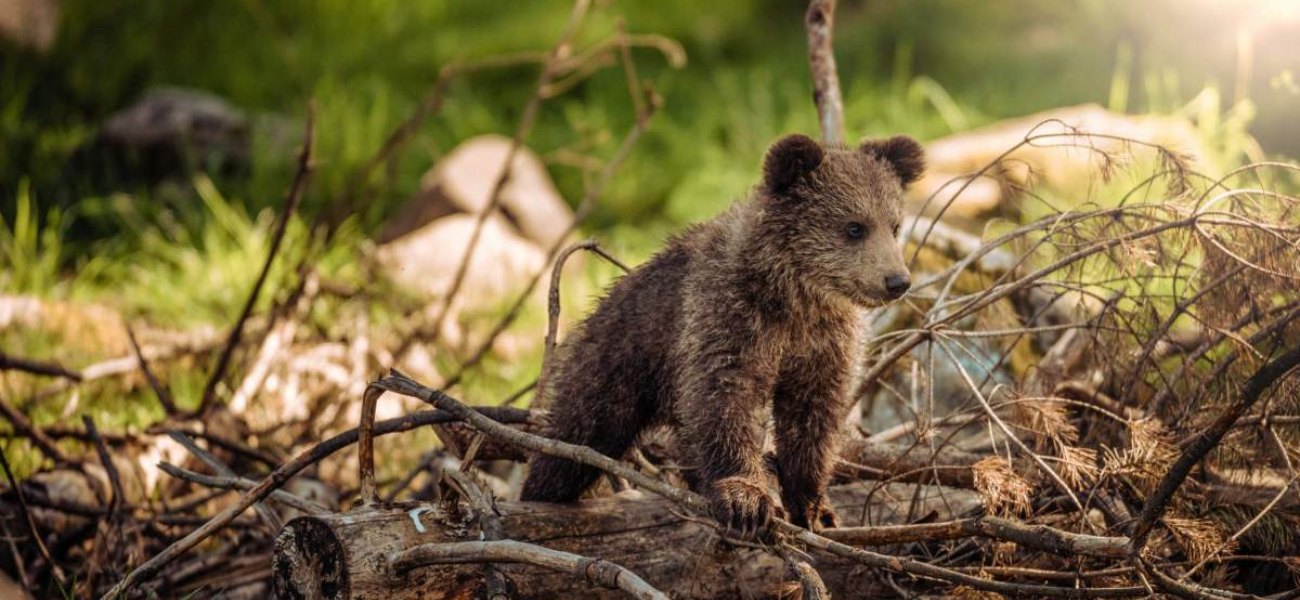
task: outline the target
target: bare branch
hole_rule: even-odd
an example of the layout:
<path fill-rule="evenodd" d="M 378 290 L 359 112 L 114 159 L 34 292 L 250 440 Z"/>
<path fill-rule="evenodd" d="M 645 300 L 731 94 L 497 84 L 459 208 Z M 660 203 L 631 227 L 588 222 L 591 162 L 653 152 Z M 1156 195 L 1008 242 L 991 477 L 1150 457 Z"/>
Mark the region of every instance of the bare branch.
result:
<path fill-rule="evenodd" d="M 596 585 L 625 591 L 633 597 L 645 600 L 667 600 L 668 596 L 655 589 L 635 574 L 613 563 L 512 540 L 499 541 L 475 541 L 426 544 L 390 555 L 390 568 L 396 573 L 401 574 L 417 567 L 436 564 L 476 563 L 485 562 L 529 564 L 572 574 Z"/>
<path fill-rule="evenodd" d="M 37 375 L 63 378 L 75 382 L 80 382 L 83 378 L 82 374 L 71 370 L 57 363 L 32 360 L 13 356 L 0 352 L 0 371 L 19 371 Z"/>
<path fill-rule="evenodd" d="M 807 30 L 810 66 L 814 87 L 814 100 L 818 110 L 823 142 L 829 145 L 839 145 L 844 143 L 843 106 L 836 63 L 833 50 L 833 29 L 836 0 L 811 0 L 805 16 L 805 26 Z"/>

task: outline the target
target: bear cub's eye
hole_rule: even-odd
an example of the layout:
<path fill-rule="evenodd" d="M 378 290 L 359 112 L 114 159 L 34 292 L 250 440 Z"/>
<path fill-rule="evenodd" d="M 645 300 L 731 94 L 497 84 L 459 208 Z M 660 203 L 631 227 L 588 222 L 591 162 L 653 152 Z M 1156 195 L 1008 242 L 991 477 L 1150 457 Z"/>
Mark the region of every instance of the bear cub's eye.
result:
<path fill-rule="evenodd" d="M 851 240 L 860 240 L 864 238 L 866 234 L 866 227 L 860 223 L 855 222 L 850 224 L 847 226 L 846 233 Z"/>

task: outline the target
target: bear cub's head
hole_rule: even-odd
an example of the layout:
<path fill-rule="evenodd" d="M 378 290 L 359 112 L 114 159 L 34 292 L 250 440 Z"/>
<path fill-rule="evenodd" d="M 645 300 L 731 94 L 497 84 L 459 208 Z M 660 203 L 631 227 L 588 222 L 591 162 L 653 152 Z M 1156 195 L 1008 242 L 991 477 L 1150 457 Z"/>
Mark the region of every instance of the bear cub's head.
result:
<path fill-rule="evenodd" d="M 760 189 L 766 220 L 775 227 L 765 228 L 778 237 L 792 273 L 814 289 L 865 306 L 876 306 L 900 298 L 912 284 L 899 241 L 904 189 L 921 177 L 924 169 L 923 149 L 917 141 L 905 136 L 865 141 L 854 149 L 826 147 L 804 135 L 795 134 L 781 138 L 770 147 L 764 162 L 764 179 Z"/>

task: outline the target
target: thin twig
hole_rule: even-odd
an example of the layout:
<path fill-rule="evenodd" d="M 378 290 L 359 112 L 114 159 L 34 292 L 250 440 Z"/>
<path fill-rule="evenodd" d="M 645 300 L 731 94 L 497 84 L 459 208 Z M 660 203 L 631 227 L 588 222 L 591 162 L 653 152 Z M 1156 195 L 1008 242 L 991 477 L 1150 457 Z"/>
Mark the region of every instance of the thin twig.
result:
<path fill-rule="evenodd" d="M 13 356 L 0 352 L 0 371 L 18 371 L 36 375 L 63 378 L 75 382 L 80 382 L 84 378 L 81 373 L 71 370 L 57 363 L 27 359 Z"/>
<path fill-rule="evenodd" d="M 61 588 L 66 578 L 62 569 L 53 559 L 38 529 L 35 521 L 28 506 L 26 497 L 22 488 L 17 481 L 12 472 L 3 448 L 0 448 L 0 465 L 3 469 L 11 490 L 13 490 L 18 503 L 20 513 L 29 533 L 41 556 L 50 567 Z"/>
<path fill-rule="evenodd" d="M 95 590 L 95 582 L 105 561 L 111 556 L 111 552 L 121 543 L 122 522 L 123 516 L 121 510 L 126 504 L 126 500 L 120 474 L 99 434 L 93 419 L 86 414 L 83 418 L 83 424 L 109 479 L 113 495 L 108 504 L 106 518 L 98 524 L 93 550 L 80 585 L 89 590 Z"/>
<path fill-rule="evenodd" d="M 161 461 L 158 465 L 159 469 L 172 476 L 185 481 L 210 488 L 245 491 L 250 490 L 258 485 L 258 481 L 236 476 L 211 476 L 198 473 Z M 285 491 L 276 489 L 269 494 L 269 498 L 305 513 L 316 515 L 329 513 L 328 509 L 316 503 Z"/>
<path fill-rule="evenodd" d="M 1108 537 L 1073 533 L 1042 525 L 1029 525 L 1008 519 L 990 516 L 947 521 L 907 525 L 877 526 L 827 529 L 821 534 L 829 539 L 856 546 L 880 546 L 911 542 L 948 540 L 980 536 L 1017 543 L 1025 547 L 1066 556 L 1086 556 L 1116 558 L 1127 556 L 1128 538 Z"/>
<path fill-rule="evenodd" d="M 541 371 L 537 381 L 537 388 L 543 396 L 546 392 L 546 385 L 551 371 L 554 367 L 554 352 L 557 341 L 559 316 L 561 310 L 560 285 L 564 266 L 571 255 L 578 250 L 585 250 L 595 253 L 622 269 L 625 273 L 629 271 L 628 267 L 603 250 L 594 239 L 588 239 L 573 244 L 563 250 L 556 258 L 552 267 L 548 299 L 548 324 L 544 341 Z"/>
<path fill-rule="evenodd" d="M 153 372 L 142 352 L 133 330 L 129 324 L 125 328 L 130 346 L 149 385 L 155 394 L 166 415 L 170 417 L 179 413 L 170 393 Z"/>
<path fill-rule="evenodd" d="M 47 457 L 60 464 L 66 464 L 70 462 L 68 458 L 58 446 L 57 442 L 37 427 L 20 412 L 0 396 L 0 414 L 10 422 L 16 432 L 27 438 Z"/>
<path fill-rule="evenodd" d="M 217 387 L 221 382 L 229 365 L 234 352 L 242 338 L 245 325 L 251 315 L 280 249 L 289 225 L 295 214 L 312 169 L 312 152 L 314 137 L 315 108 L 313 104 L 309 106 L 303 144 L 297 162 L 297 171 L 286 198 L 284 207 L 273 228 L 270 246 L 261 270 L 223 346 L 213 370 L 206 381 L 195 415 L 204 415 L 214 399 Z"/>
<path fill-rule="evenodd" d="M 168 434 L 170 438 L 180 444 L 215 471 L 220 476 L 230 478 L 240 478 L 237 474 L 224 463 L 198 445 L 191 438 L 176 430 L 169 430 Z M 253 505 L 254 510 L 270 532 L 275 533 L 279 531 L 283 524 L 276 513 L 259 501 Z"/>
<path fill-rule="evenodd" d="M 206 521 L 198 528 L 175 542 L 131 572 L 101 598 L 105 600 L 114 600 L 139 583 L 153 578 L 161 568 L 234 521 L 238 515 L 282 486 L 301 471 L 342 449 L 358 442 L 358 429 L 351 429 L 319 443 L 263 477 L 254 488 L 244 493 L 237 502 Z M 441 411 L 420 411 L 406 416 L 375 423 L 374 435 L 378 436 L 410 430 L 433 424 L 457 421 L 460 417 Z M 523 422 L 527 415 L 526 411 L 505 407 L 484 407 L 477 409 L 502 422 Z"/>

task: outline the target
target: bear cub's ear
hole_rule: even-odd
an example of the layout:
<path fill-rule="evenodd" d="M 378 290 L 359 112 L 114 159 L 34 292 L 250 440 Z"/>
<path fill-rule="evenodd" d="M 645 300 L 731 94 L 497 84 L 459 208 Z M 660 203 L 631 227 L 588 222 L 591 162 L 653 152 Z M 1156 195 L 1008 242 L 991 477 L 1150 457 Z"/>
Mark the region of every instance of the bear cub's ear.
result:
<path fill-rule="evenodd" d="M 825 153 L 820 144 L 806 135 L 794 134 L 783 137 L 775 142 L 768 151 L 764 163 L 764 185 L 770 193 L 783 193 L 801 177 L 812 171 L 821 164 Z"/>
<path fill-rule="evenodd" d="M 899 177 L 904 187 L 920 179 L 925 170 L 924 151 L 919 142 L 908 136 L 899 135 L 887 139 L 879 140 L 868 140 L 861 143 L 859 150 L 863 153 L 877 157 L 885 161 L 895 172 Z"/>

